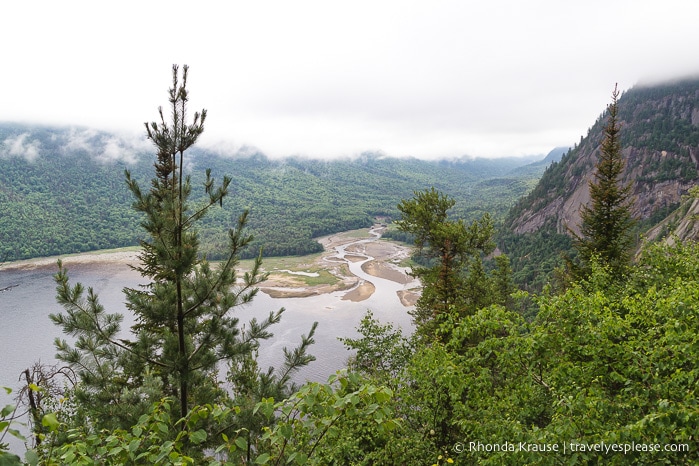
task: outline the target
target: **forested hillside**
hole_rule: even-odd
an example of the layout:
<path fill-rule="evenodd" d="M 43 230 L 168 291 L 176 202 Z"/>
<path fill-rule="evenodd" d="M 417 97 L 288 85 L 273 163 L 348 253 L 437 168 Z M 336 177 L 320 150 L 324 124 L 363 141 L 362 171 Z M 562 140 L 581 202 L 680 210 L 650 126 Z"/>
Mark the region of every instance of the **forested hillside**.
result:
<path fill-rule="evenodd" d="M 632 184 L 632 213 L 637 222 L 637 237 L 646 237 L 651 230 L 653 240 L 677 231 L 675 227 L 692 216 L 685 197 L 699 177 L 699 80 L 694 79 L 653 86 L 637 86 L 624 93 L 619 100 L 619 112 L 621 152 L 626 166 L 619 182 Z M 560 263 L 560 253 L 569 251 L 571 232 L 579 233 L 580 208 L 590 200 L 588 182 L 593 176 L 603 134 L 605 114 L 601 114 L 584 138 L 559 161 L 548 166 L 536 187 L 510 210 L 499 243 L 511 257 L 517 283 L 538 287 L 548 280 L 554 267 Z M 666 222 L 664 228 L 653 228 L 678 209 L 684 209 L 672 222 Z M 690 234 L 694 229 L 687 227 L 683 231 Z"/>
<path fill-rule="evenodd" d="M 368 226 L 378 217 L 395 217 L 397 203 L 416 191 L 434 186 L 458 200 L 453 213 L 469 220 L 487 212 L 502 214 L 536 182 L 544 167 L 538 166 L 518 172 L 512 171 L 531 162 L 533 158 L 487 159 L 463 159 L 430 162 L 416 159 L 396 159 L 368 153 L 353 159 L 327 161 L 299 158 L 272 160 L 259 153 L 222 155 L 194 148 L 187 169 L 195 185 L 204 181 L 204 168 L 210 168 L 214 177 L 230 176 L 232 196 L 227 204 L 211 213 L 200 231 L 204 251 L 216 258 L 226 240 L 226 232 L 244 209 L 250 209 L 249 227 L 256 240 L 242 255 L 250 257 L 262 246 L 267 256 L 317 252 L 321 247 L 312 238 L 330 233 Z M 125 184 L 124 169 L 130 170 L 136 179 L 144 180 L 152 166 L 153 152 L 144 141 L 128 141 L 113 135 L 85 129 L 33 127 L 0 124 L 0 256 L 4 261 L 134 245 L 140 240 L 139 217 L 131 207 L 133 200 Z M 193 204 L 203 200 L 194 196 Z"/>

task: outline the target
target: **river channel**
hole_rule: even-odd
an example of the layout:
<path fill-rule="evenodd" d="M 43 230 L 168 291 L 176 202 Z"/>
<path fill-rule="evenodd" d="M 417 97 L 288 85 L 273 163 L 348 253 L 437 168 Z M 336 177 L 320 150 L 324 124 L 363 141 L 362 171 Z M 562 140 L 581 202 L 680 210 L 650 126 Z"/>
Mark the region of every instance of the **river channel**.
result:
<path fill-rule="evenodd" d="M 344 367 L 350 354 L 337 337 L 354 337 L 360 318 L 370 309 L 381 322 L 389 322 L 410 332 L 409 308 L 402 304 L 397 293 L 416 285 L 402 283 L 370 275 L 362 269 L 362 265 L 374 258 L 365 252 L 371 243 L 379 240 L 380 234 L 372 230 L 372 236 L 332 246 L 324 255 L 323 260 L 345 262 L 351 273 L 359 279 L 358 287 L 365 281 L 374 285 L 375 291 L 366 299 L 357 302 L 345 298 L 350 289 L 300 298 L 273 298 L 261 291 L 249 305 L 233 310 L 244 323 L 254 316 L 261 320 L 271 311 L 285 308 L 281 322 L 273 328 L 274 337 L 262 343 L 258 359 L 261 367 L 278 366 L 283 360 L 283 347 L 296 347 L 302 334 L 306 334 L 315 320 L 319 322 L 311 352 L 317 359 L 297 374 L 295 380 L 300 383 L 306 380 L 325 381 L 329 375 Z M 48 364 L 55 364 L 54 338 L 66 338 L 49 319 L 49 314 L 63 311 L 55 299 L 55 284 L 52 277 L 57 269 L 54 261 L 49 264 L 6 264 L 0 267 L 0 316 L 2 323 L 0 338 L 0 386 L 12 387 L 15 392 L 21 385 L 18 379 L 23 371 L 38 361 Z M 93 287 L 108 312 L 120 312 L 124 314 L 124 328 L 128 328 L 133 320 L 125 306 L 122 290 L 126 287 L 136 287 L 145 280 L 124 262 L 95 261 L 70 263 L 66 258 L 71 283 L 81 282 L 85 287 Z M 13 398 L 0 391 L 0 406 L 13 402 Z M 17 451 L 17 444 L 13 441 L 12 449 Z"/>

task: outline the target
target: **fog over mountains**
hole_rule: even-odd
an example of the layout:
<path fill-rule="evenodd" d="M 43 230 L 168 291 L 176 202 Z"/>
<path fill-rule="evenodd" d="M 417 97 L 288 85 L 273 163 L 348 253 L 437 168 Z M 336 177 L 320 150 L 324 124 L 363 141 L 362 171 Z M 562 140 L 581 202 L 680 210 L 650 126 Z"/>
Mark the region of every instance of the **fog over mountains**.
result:
<path fill-rule="evenodd" d="M 194 148 L 188 153 L 185 169 L 193 178 L 195 202 L 201 194 L 196 188 L 208 167 L 217 178 L 227 174 L 233 178 L 231 196 L 212 217 L 201 232 L 206 251 L 214 258 L 226 232 L 243 209 L 251 209 L 250 228 L 256 237 L 255 246 L 245 253 L 252 256 L 262 246 L 266 255 L 299 254 L 318 251 L 321 246 L 311 238 L 344 230 L 369 226 L 379 217 L 395 218 L 397 204 L 417 190 L 435 187 L 457 199 L 455 214 L 473 219 L 485 212 L 503 215 L 512 203 L 531 188 L 544 169 L 543 165 L 527 165 L 544 156 L 492 159 L 462 158 L 430 161 L 365 153 L 352 158 L 326 160 L 298 157 L 271 159 L 250 148 L 239 148 L 235 153 Z M 135 245 L 139 240 L 138 217 L 130 208 L 132 200 L 124 181 L 124 170 L 128 168 L 145 186 L 152 174 L 153 152 L 149 142 L 85 128 L 1 124 L 0 129 L 0 180 L 1 184 L 0 251 L 6 260 Z"/>

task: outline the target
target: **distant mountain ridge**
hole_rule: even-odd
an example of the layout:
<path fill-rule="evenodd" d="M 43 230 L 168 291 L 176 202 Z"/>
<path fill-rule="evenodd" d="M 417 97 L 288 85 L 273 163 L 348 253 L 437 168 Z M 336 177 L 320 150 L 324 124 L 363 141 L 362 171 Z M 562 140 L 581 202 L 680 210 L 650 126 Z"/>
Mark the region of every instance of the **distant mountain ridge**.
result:
<path fill-rule="evenodd" d="M 211 168 L 213 177 L 232 176 L 231 195 L 204 223 L 200 232 L 206 253 L 214 258 L 226 240 L 225 232 L 245 208 L 251 209 L 249 228 L 256 238 L 254 246 L 245 255 L 253 255 L 262 246 L 266 255 L 291 255 L 317 252 L 321 247 L 313 237 L 371 225 L 376 217 L 395 217 L 399 200 L 411 197 L 414 191 L 434 187 L 456 199 L 454 214 L 469 219 L 487 212 L 503 215 L 516 199 L 533 187 L 544 167 L 522 175 L 516 173 L 516 168 L 531 163 L 535 158 L 479 159 L 468 158 L 432 161 L 392 158 L 369 153 L 351 159 L 323 160 L 294 157 L 276 160 L 254 151 L 225 155 L 194 147 L 190 152 L 185 169 L 193 178 L 193 204 L 197 202 L 205 168 Z M 140 238 L 139 217 L 131 208 L 132 198 L 124 183 L 124 170 L 129 169 L 144 188 L 152 176 L 153 150 L 145 140 L 128 140 L 113 134 L 82 128 L 61 128 L 0 123 L 0 261 L 135 245 Z"/>
<path fill-rule="evenodd" d="M 573 148 L 566 146 L 560 146 L 555 148 L 548 153 L 545 158 L 538 163 L 545 165 L 548 165 L 554 162 L 559 162 L 564 155 Z"/>
<path fill-rule="evenodd" d="M 632 183 L 633 208 L 632 213 L 639 222 L 639 234 L 652 240 L 674 233 L 679 235 L 680 239 L 697 238 L 699 231 L 692 220 L 699 207 L 699 203 L 686 199 L 686 195 L 699 178 L 699 79 L 689 79 L 650 87 L 637 86 L 624 93 L 618 100 L 622 154 L 626 163 L 621 183 Z M 530 265 L 520 264 L 520 268 L 535 268 L 537 259 L 548 263 L 550 254 L 570 245 L 556 235 L 569 236 L 570 231 L 578 233 L 580 225 L 580 208 L 589 202 L 589 182 L 593 176 L 606 122 L 606 111 L 597 120 L 584 138 L 558 161 L 549 165 L 534 189 L 511 209 L 505 222 L 504 249 L 516 256 L 524 257 L 529 254 Z M 546 238 L 558 247 L 542 247 L 543 256 L 537 258 L 521 249 L 526 242 L 532 248 L 534 238 L 525 239 L 522 235 L 534 235 L 541 239 Z"/>

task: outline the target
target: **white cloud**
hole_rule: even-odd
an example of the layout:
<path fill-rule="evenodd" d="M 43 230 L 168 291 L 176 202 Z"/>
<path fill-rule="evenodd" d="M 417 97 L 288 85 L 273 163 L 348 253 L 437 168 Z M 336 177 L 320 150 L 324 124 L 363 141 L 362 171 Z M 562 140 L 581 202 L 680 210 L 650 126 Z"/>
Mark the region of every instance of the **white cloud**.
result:
<path fill-rule="evenodd" d="M 109 162 L 120 160 L 132 164 L 138 161 L 134 149 L 124 144 L 124 142 L 114 137 L 110 137 L 102 140 L 103 145 L 102 150 L 97 156 L 98 159 Z"/>
<path fill-rule="evenodd" d="M 3 144 L 4 148 L 3 152 L 9 156 L 16 156 L 25 158 L 27 161 L 32 162 L 39 156 L 41 145 L 38 140 L 30 140 L 30 134 L 25 132 L 14 137 L 10 137 L 6 138 Z"/>
<path fill-rule="evenodd" d="M 103 162 L 123 161 L 130 164 L 137 162 L 137 154 L 151 150 L 152 145 L 143 137 L 137 137 L 123 133 L 116 135 L 106 134 L 90 128 L 70 128 L 62 145 L 62 149 L 64 153 L 78 152 L 83 152 L 94 158 Z"/>
<path fill-rule="evenodd" d="M 191 111 L 208 108 L 206 141 L 228 140 L 237 147 L 258 147 L 272 156 L 299 154 L 337 156 L 372 150 L 426 157 L 451 154 L 503 155 L 576 142 L 606 106 L 615 83 L 625 90 L 642 80 L 656 80 L 699 71 L 699 65 L 692 61 L 699 38 L 699 4 L 683 0 L 594 0 L 562 2 L 558 0 L 513 0 L 357 1 L 344 3 L 315 0 L 252 2 L 187 3 L 181 2 L 91 2 L 78 0 L 67 5 L 41 0 L 9 3 L 2 12 L 9 20 L 0 31 L 1 42 L 15 44 L 3 52 L 5 71 L 0 77 L 0 88 L 5 89 L 0 106 L 0 119 L 81 125 L 96 128 L 142 131 L 142 122 L 157 118 L 157 106 L 166 105 L 171 63 L 190 64 Z M 179 36 L 164 36 L 154 24 L 177 24 L 184 32 Z"/>
<path fill-rule="evenodd" d="M 97 151 L 96 146 L 99 140 L 99 134 L 95 129 L 71 128 L 70 129 L 67 135 L 67 140 L 63 145 L 63 149 L 65 153 L 74 152 L 85 152 L 93 156 Z"/>

